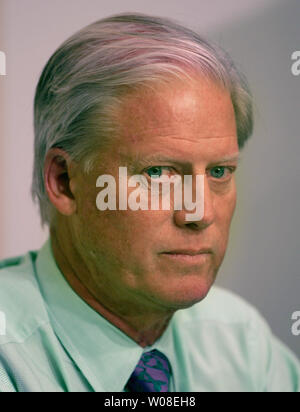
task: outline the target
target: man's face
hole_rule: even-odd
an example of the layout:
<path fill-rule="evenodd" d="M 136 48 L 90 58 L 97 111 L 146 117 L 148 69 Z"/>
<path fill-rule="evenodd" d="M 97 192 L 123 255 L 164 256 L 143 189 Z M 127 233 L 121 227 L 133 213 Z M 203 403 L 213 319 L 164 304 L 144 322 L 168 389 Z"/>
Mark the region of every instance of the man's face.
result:
<path fill-rule="evenodd" d="M 112 145 L 99 153 L 98 165 L 88 178 L 81 175 L 74 186 L 78 212 L 71 218 L 71 230 L 77 251 L 89 269 L 91 279 L 85 281 L 98 296 L 117 302 L 137 302 L 158 308 L 177 309 L 189 306 L 203 299 L 212 285 L 223 260 L 227 245 L 230 226 L 236 203 L 236 187 L 233 172 L 238 160 L 225 161 L 221 159 L 237 156 L 238 152 L 235 117 L 229 94 L 211 81 L 199 80 L 192 84 L 175 82 L 168 86 L 163 86 L 156 92 L 144 89 L 126 96 L 116 116 L 118 132 Z M 142 174 L 150 181 L 158 175 L 204 175 L 204 216 L 201 221 L 192 222 L 186 220 L 187 210 L 113 210 L 99 211 L 96 206 L 96 197 L 101 189 L 96 188 L 97 176 L 108 173 L 116 178 L 118 194 L 118 170 L 120 166 L 128 168 L 128 178 L 134 174 Z M 212 252 L 205 254 L 196 254 L 203 248 L 209 248 Z"/>

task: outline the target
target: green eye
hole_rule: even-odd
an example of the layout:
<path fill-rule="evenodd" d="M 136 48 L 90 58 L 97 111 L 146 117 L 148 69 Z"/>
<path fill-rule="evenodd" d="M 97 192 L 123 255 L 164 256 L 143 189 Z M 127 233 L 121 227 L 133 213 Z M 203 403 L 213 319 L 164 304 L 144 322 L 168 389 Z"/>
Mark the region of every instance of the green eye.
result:
<path fill-rule="evenodd" d="M 155 166 L 148 168 L 146 171 L 147 174 L 152 178 L 160 178 L 162 175 L 162 167 L 160 166 Z"/>
<path fill-rule="evenodd" d="M 212 177 L 217 178 L 222 178 L 224 175 L 225 171 L 225 167 L 223 166 L 217 166 L 211 169 L 211 173 Z"/>

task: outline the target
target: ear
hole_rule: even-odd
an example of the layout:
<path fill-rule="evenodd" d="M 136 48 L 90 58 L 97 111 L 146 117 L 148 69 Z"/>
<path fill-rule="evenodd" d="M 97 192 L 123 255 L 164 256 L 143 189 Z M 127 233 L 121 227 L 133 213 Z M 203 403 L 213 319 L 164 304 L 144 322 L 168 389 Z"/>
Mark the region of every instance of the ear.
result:
<path fill-rule="evenodd" d="M 71 160 L 69 155 L 64 151 L 57 148 L 53 148 L 48 151 L 45 161 L 44 176 L 45 186 L 49 199 L 56 209 L 63 215 L 70 216 L 76 212 L 76 203 L 74 195 L 71 189 L 72 187 L 71 183 L 73 167 L 73 163 Z"/>

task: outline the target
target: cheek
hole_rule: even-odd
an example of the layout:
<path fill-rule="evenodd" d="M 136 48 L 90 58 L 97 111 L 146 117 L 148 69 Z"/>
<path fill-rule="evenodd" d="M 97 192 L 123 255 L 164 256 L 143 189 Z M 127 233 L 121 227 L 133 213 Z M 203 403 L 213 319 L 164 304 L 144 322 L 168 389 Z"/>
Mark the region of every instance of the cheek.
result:
<path fill-rule="evenodd" d="M 83 229 L 90 240 L 105 250 L 112 249 L 116 250 L 120 256 L 127 254 L 127 257 L 134 254 L 137 254 L 147 246 L 151 247 L 155 240 L 153 231 L 158 236 L 159 229 L 158 216 L 154 217 L 150 211 L 118 211 L 100 211 L 96 210 L 88 214 L 84 214 L 80 223 Z"/>
<path fill-rule="evenodd" d="M 124 241 L 128 241 L 129 246 L 137 251 L 146 249 L 148 250 L 154 246 L 156 240 L 160 239 L 163 223 L 166 218 L 166 212 L 158 211 L 149 211 L 151 210 L 143 211 L 129 211 L 124 212 L 117 217 Z M 135 251 L 132 249 L 131 253 Z"/>
<path fill-rule="evenodd" d="M 222 239 L 226 240 L 226 244 L 228 239 L 231 222 L 233 217 L 236 205 L 237 198 L 236 193 L 236 188 L 234 184 L 232 190 L 224 196 L 219 197 L 216 202 L 216 220 L 219 231 Z"/>

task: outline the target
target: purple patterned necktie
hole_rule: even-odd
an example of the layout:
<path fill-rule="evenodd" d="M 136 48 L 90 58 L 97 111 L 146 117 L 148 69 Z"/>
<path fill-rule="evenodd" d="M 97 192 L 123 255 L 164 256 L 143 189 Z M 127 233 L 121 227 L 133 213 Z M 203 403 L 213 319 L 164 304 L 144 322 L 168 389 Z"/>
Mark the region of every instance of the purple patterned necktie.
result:
<path fill-rule="evenodd" d="M 169 392 L 169 385 L 171 373 L 171 367 L 169 362 L 165 355 L 157 350 L 153 350 L 143 354 L 139 362 L 127 383 L 125 389 L 131 392 Z"/>

